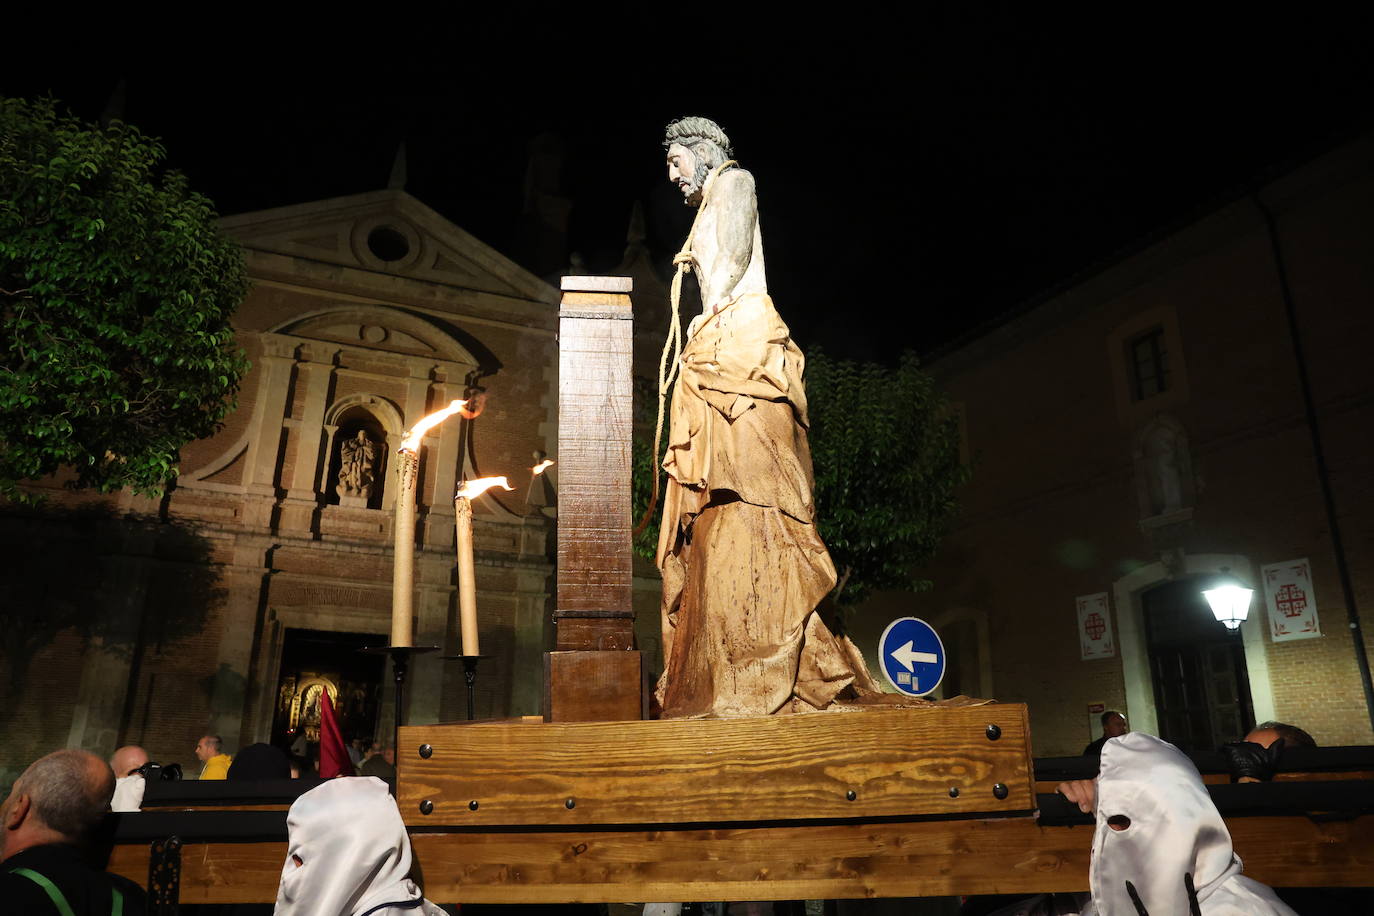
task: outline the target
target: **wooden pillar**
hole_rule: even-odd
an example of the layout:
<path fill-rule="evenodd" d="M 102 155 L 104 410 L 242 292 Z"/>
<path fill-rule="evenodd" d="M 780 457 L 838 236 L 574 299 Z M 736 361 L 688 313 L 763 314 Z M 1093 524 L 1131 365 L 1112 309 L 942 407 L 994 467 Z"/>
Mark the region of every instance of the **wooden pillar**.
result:
<path fill-rule="evenodd" d="M 631 279 L 619 277 L 563 277 L 559 333 L 559 512 L 557 536 L 556 647 L 545 660 L 545 717 L 551 721 L 592 721 L 638 719 L 642 713 L 640 657 L 633 638 L 631 512 L 632 344 Z"/>

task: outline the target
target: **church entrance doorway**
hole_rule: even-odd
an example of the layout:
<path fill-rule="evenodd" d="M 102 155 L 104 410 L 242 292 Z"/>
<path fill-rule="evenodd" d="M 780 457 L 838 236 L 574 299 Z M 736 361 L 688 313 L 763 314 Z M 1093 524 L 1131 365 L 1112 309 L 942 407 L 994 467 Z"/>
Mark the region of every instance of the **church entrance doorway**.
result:
<path fill-rule="evenodd" d="M 1239 740 L 1255 723 L 1243 642 L 1239 631 L 1229 631 L 1215 619 L 1201 593 L 1210 584 L 1205 577 L 1194 577 L 1164 584 L 1141 595 L 1155 699 L 1159 736 L 1188 753 L 1211 753 L 1222 743 Z"/>
<path fill-rule="evenodd" d="M 319 755 L 321 697 L 327 692 L 336 712 L 345 744 L 356 738 L 372 739 L 376 736 L 385 662 L 384 656 L 360 653 L 360 648 L 385 644 L 386 635 L 287 628 L 285 632 L 272 731 L 272 743 L 307 761 L 309 768 L 316 767 Z"/>

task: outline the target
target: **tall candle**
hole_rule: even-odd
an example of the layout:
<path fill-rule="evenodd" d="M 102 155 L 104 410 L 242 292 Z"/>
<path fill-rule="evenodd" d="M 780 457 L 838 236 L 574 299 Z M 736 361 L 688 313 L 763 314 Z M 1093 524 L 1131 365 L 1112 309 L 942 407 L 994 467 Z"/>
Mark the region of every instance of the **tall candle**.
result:
<path fill-rule="evenodd" d="M 509 491 L 513 489 L 503 476 L 483 478 L 466 483 L 459 491 L 455 499 L 455 538 L 458 582 L 459 616 L 462 650 L 463 656 L 478 656 L 480 652 L 476 606 L 475 581 L 472 535 L 472 499 L 494 485 Z"/>
<path fill-rule="evenodd" d="M 477 622 L 472 537 L 472 521 L 471 500 L 459 496 L 455 501 L 455 517 L 459 613 L 462 655 L 475 656 L 480 654 Z"/>
<path fill-rule="evenodd" d="M 395 506 L 391 639 L 392 647 L 409 647 L 413 645 L 414 546 L 419 450 L 421 441 L 428 430 L 465 407 L 466 401 L 456 398 L 447 407 L 423 417 L 404 435 L 397 453 L 397 489 Z"/>
<path fill-rule="evenodd" d="M 394 522 L 394 552 L 391 631 L 391 647 L 410 647 L 413 643 L 414 545 L 416 488 L 418 457 L 415 452 L 401 448 L 397 454 L 398 488 Z"/>

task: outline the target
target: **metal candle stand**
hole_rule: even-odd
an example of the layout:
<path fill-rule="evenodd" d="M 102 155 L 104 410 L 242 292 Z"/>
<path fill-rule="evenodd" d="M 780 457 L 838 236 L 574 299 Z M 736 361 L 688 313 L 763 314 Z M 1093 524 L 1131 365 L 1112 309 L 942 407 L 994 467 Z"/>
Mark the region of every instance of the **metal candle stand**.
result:
<path fill-rule="evenodd" d="M 444 660 L 456 660 L 461 659 L 463 663 L 467 705 L 467 721 L 475 721 L 475 688 L 476 674 L 479 661 L 491 658 L 491 656 L 483 655 L 455 655 L 451 656 L 443 656 Z"/>
<path fill-rule="evenodd" d="M 392 660 L 395 685 L 394 694 L 394 726 L 392 746 L 399 754 L 399 729 L 403 723 L 404 697 L 404 687 L 410 657 L 439 651 L 439 646 L 387 646 L 383 647 L 367 647 L 360 650 L 362 653 L 388 655 Z"/>

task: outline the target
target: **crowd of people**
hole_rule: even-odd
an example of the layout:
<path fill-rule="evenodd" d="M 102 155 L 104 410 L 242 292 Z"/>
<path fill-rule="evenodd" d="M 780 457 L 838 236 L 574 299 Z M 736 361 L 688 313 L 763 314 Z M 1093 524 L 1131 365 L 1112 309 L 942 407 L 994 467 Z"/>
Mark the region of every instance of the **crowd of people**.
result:
<path fill-rule="evenodd" d="M 108 813 L 140 811 L 149 780 L 180 779 L 179 766 L 159 767 L 142 746 L 120 746 L 106 762 L 85 750 L 61 750 L 37 760 L 16 780 L 0 811 L 0 912 L 24 914 L 141 916 L 148 911 L 147 897 L 140 885 L 98 867 L 93 842 Z M 358 778 L 325 780 L 299 796 L 288 812 L 288 849 L 275 911 L 279 914 L 440 914 L 444 911 L 425 900 L 409 877 L 411 858 L 408 836 L 384 778 L 395 776 L 393 749 L 361 738 L 347 748 Z M 266 743 L 251 744 L 230 756 L 220 736 L 204 735 L 195 747 L 202 780 L 288 779 L 300 776 L 300 767 L 285 750 Z"/>

